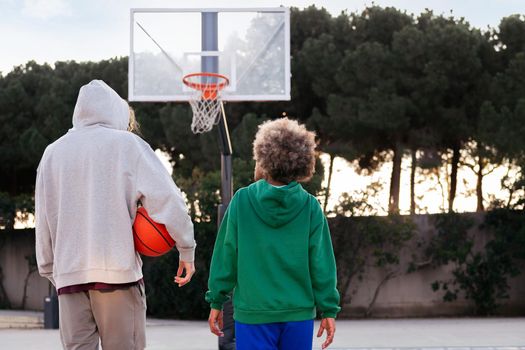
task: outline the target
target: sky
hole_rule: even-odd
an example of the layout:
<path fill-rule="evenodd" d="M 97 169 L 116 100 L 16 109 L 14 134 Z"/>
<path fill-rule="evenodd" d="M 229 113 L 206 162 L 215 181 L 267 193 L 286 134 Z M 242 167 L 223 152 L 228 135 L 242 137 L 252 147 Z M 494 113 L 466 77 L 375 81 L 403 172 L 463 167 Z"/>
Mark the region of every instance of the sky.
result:
<path fill-rule="evenodd" d="M 314 3 L 310 0 L 243 0 L 185 0 L 58 0 L 0 0 L 0 72 L 7 73 L 15 66 L 33 60 L 39 63 L 53 63 L 59 60 L 95 61 L 120 56 L 127 56 L 129 49 L 129 9 L 140 7 L 215 7 L 273 7 L 282 5 L 303 8 Z M 317 0 L 314 5 L 328 9 L 334 16 L 345 10 L 351 11 L 361 10 L 367 5 L 393 6 L 417 14 L 429 7 L 436 13 L 448 14 L 452 8 L 455 17 L 464 17 L 474 26 L 479 28 L 496 27 L 502 17 L 516 13 L 525 13 L 525 0 L 519 0 L 377 0 L 373 1 L 353 0 Z"/>

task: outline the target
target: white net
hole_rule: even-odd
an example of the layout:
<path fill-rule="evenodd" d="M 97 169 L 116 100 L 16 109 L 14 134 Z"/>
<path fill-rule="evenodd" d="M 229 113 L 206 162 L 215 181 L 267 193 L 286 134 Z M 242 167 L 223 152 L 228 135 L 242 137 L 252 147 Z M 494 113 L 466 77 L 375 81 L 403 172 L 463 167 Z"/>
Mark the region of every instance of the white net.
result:
<path fill-rule="evenodd" d="M 217 92 L 216 98 L 210 99 L 212 98 L 207 99 L 203 97 L 203 93 L 201 91 L 197 91 L 189 100 L 193 113 L 193 117 L 191 127 L 192 132 L 196 134 L 210 131 L 220 120 L 221 112 L 221 101 L 219 92 Z"/>
<path fill-rule="evenodd" d="M 183 81 L 187 86 L 194 89 L 194 93 L 190 96 L 189 100 L 193 113 L 193 117 L 191 126 L 192 132 L 196 134 L 210 131 L 220 120 L 222 105 L 221 90 L 228 85 L 229 81 L 225 76 L 213 73 L 194 73 L 186 76 Z"/>

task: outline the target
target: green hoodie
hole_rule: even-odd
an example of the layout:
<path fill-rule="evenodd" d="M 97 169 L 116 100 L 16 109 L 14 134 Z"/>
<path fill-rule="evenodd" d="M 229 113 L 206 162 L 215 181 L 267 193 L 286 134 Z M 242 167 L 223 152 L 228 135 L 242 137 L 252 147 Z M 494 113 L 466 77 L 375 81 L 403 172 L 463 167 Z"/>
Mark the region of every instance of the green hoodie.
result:
<path fill-rule="evenodd" d="M 274 187 L 263 179 L 238 191 L 232 200 L 222 222 L 216 241 L 213 255 L 206 299 L 214 309 L 221 309 L 231 291 L 234 290 L 234 319 L 243 323 L 253 324 L 309 320 L 316 317 L 316 307 L 324 318 L 335 317 L 339 310 L 339 296 L 336 286 L 336 266 L 327 221 L 316 198 L 305 191 L 299 183 L 293 182 L 283 187 Z"/>

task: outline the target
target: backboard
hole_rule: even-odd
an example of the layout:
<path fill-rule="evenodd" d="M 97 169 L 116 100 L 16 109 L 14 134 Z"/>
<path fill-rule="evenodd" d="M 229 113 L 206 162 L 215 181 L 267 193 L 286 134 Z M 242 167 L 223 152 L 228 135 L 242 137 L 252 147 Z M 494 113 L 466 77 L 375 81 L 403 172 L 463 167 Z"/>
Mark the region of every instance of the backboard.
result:
<path fill-rule="evenodd" d="M 131 9 L 130 20 L 129 101 L 188 101 L 193 91 L 183 83 L 183 77 L 189 74 L 203 72 L 216 73 L 226 76 L 229 80 L 229 84 L 222 92 L 222 101 L 263 101 L 290 100 L 290 38 L 289 9 L 283 7 L 268 8 L 166 9 Z"/>

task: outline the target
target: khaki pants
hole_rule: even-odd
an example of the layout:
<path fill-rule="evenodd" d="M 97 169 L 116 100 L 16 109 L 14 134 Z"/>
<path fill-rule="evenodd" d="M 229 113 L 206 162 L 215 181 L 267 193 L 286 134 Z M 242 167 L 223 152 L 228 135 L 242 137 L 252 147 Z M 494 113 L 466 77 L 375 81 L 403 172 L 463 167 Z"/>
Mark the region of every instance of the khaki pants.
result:
<path fill-rule="evenodd" d="M 143 283 L 124 289 L 108 291 L 93 290 L 86 292 L 59 295 L 59 315 L 61 340 L 65 350 L 95 350 L 99 348 L 99 338 L 103 350 L 144 350 L 145 344 L 146 302 Z"/>

